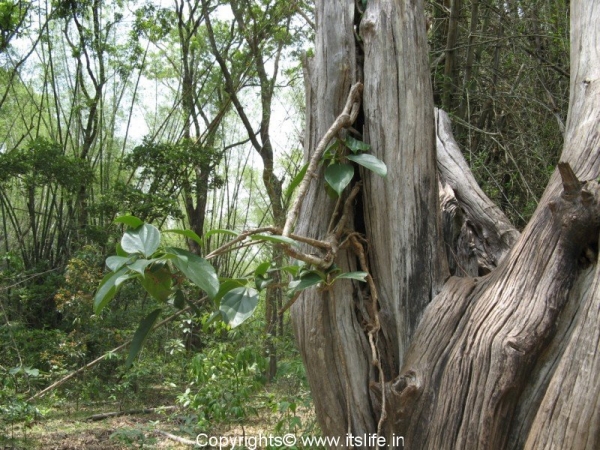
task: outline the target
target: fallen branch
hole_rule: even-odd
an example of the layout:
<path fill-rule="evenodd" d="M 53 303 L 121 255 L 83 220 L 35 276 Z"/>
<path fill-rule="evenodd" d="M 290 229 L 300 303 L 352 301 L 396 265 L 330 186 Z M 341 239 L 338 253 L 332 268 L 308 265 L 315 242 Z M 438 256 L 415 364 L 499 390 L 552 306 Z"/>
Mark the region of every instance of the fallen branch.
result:
<path fill-rule="evenodd" d="M 112 412 L 95 414 L 84 419 L 86 421 L 98 421 L 103 420 L 109 418 L 122 416 L 126 415 L 145 414 L 150 414 L 156 412 L 164 411 L 169 410 L 173 410 L 177 408 L 176 406 L 164 406 L 162 407 L 148 408 L 133 410 Z"/>
<path fill-rule="evenodd" d="M 123 344 L 115 348 L 89 363 L 71 373 L 29 398 L 26 402 L 30 402 L 39 398 L 70 380 L 72 378 L 82 373 L 86 370 L 93 367 L 110 355 L 117 352 L 130 345 L 133 339 L 130 339 Z M 154 326 L 151 331 L 153 331 L 166 324 L 185 312 L 189 311 L 193 307 L 209 298 L 205 296 L 187 307 L 175 313 Z"/>
<path fill-rule="evenodd" d="M 186 445 L 197 446 L 197 442 L 179 436 L 163 431 L 159 430 L 155 430 L 155 433 L 166 437 L 177 442 L 181 443 Z"/>

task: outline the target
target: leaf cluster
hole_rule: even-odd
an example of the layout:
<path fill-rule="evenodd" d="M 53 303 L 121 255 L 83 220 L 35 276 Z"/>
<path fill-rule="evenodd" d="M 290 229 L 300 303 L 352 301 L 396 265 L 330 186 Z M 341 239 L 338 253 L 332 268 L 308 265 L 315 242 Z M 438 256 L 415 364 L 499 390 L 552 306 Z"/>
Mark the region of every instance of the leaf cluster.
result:
<path fill-rule="evenodd" d="M 354 176 L 355 170 L 352 162 L 364 167 L 382 177 L 386 177 L 387 173 L 387 168 L 384 162 L 372 155 L 366 152 L 370 150 L 370 145 L 351 136 L 347 135 L 343 140 L 339 138 L 335 138 L 327 148 L 323 156 L 323 163 L 327 165 L 325 172 L 325 180 L 328 186 L 333 192 L 335 197 L 340 196 L 342 192 L 350 183 Z"/>

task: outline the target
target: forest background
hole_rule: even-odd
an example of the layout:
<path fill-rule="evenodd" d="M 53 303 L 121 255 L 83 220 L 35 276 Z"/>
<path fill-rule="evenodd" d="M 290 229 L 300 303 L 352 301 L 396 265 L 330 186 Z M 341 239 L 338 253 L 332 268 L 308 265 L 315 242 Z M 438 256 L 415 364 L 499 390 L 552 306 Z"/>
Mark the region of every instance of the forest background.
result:
<path fill-rule="evenodd" d="M 0 338 L 3 343 L 0 353 L 0 423 L 7 441 L 27 446 L 28 427 L 65 412 L 89 416 L 91 412 L 178 405 L 177 413 L 163 413 L 159 419 L 189 438 L 209 429 L 247 424 L 262 417 L 270 430 L 318 434 L 311 412 L 311 401 L 301 361 L 293 341 L 286 305 L 287 274 L 278 272 L 266 280 L 271 261 L 283 264 L 284 255 L 267 243 L 217 255 L 210 261 L 223 279 L 265 282 L 255 314 L 239 329 L 213 318 L 219 301 L 202 301 L 199 287 L 182 280 L 180 284 L 184 300 L 171 297 L 161 301 L 137 284 L 124 284 L 114 300 L 97 315 L 93 310 L 94 293 L 106 273 L 105 259 L 114 254 L 125 228 L 114 219 L 129 214 L 162 229 L 191 230 L 199 240 L 182 233 L 162 233 L 162 242 L 204 257 L 223 245 L 236 232 L 259 227 L 283 225 L 303 163 L 304 61 L 311 56 L 315 19 L 311 2 L 266 0 L 141 2 L 87 0 L 58 2 L 0 1 Z M 436 105 L 450 113 L 456 138 L 480 186 L 518 228 L 524 227 L 534 210 L 561 151 L 569 94 L 569 4 L 564 1 L 445 0 L 426 3 L 431 75 Z M 141 322 L 160 303 L 163 317 L 180 314 L 152 333 L 134 365 L 126 368 L 127 353 L 111 351 L 130 340 Z M 111 434 L 114 442 L 145 442 L 153 432 L 136 425 Z M 36 399 L 43 389 L 101 356 L 103 361 Z"/>

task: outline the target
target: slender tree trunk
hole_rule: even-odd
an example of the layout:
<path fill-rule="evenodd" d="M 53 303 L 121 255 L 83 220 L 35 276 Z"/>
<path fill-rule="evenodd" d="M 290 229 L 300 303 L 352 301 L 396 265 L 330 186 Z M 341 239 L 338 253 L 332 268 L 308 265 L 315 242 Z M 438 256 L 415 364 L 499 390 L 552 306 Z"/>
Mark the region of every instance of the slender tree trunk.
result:
<path fill-rule="evenodd" d="M 362 244 L 340 250 L 335 264 L 346 271 L 367 267 L 375 283 L 337 282 L 327 289 L 306 291 L 292 308 L 295 332 L 306 366 L 322 433 L 342 438 L 338 447 L 348 444 L 347 437 L 377 432 L 399 448 L 424 449 L 599 448 L 600 428 L 598 366 L 600 275 L 596 258 L 600 226 L 599 185 L 595 180 L 600 174 L 600 62 L 598 58 L 600 5 L 582 0 L 571 2 L 572 52 L 571 101 L 562 161 L 527 228 L 521 236 L 475 185 L 452 139 L 447 117 L 438 111 L 436 154 L 434 112 L 426 56 L 425 25 L 422 1 L 370 0 L 364 15 L 355 14 L 354 1 L 330 0 L 316 2 L 316 55 L 307 64 L 307 123 L 306 152 L 308 156 L 342 109 L 351 85 L 362 78 L 359 63 L 364 53 L 363 113 L 353 126 L 388 168 L 387 180 L 362 172 L 362 199 L 353 205 L 354 229 L 347 232 L 350 240 L 356 231 L 366 236 Z M 335 205 L 319 183 L 312 183 L 295 233 L 325 240 Z M 365 48 L 354 41 L 357 26 Z M 373 447 L 369 443 L 353 441 L 355 448 Z"/>

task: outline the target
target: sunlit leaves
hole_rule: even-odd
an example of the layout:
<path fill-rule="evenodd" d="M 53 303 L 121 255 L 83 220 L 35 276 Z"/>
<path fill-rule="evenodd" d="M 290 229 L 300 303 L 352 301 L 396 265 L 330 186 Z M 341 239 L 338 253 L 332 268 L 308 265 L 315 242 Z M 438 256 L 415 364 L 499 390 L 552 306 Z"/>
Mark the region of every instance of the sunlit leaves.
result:
<path fill-rule="evenodd" d="M 328 193 L 332 196 L 341 196 L 342 192 L 351 182 L 354 176 L 354 166 L 348 162 L 354 162 L 384 178 L 387 174 L 387 168 L 384 162 L 380 160 L 371 154 L 365 153 L 371 149 L 370 145 L 349 135 L 344 140 L 334 139 L 328 146 L 323 155 L 321 162 L 326 165 L 324 176 L 326 183 L 325 187 Z"/>
<path fill-rule="evenodd" d="M 203 290 L 212 298 L 216 295 L 219 289 L 219 281 L 213 266 L 206 260 L 192 253 L 185 250 L 171 247 L 166 249 L 170 261 L 191 281 Z"/>
<path fill-rule="evenodd" d="M 142 220 L 134 216 L 130 215 L 124 215 L 119 217 L 114 220 L 114 223 L 120 224 L 124 224 L 133 229 L 137 228 L 143 225 L 144 223 Z"/>
<path fill-rule="evenodd" d="M 256 308 L 258 303 L 258 292 L 254 289 L 246 287 L 238 287 L 240 288 L 235 288 L 226 293 L 220 303 L 220 311 L 222 312 L 224 320 L 233 328 L 238 326 L 250 317 Z"/>
<path fill-rule="evenodd" d="M 196 233 L 191 230 L 172 229 L 170 230 L 166 230 L 163 232 L 168 233 L 173 233 L 181 235 L 194 241 L 199 245 L 202 246 L 202 240 Z"/>
<path fill-rule="evenodd" d="M 160 244 L 160 233 L 157 228 L 150 224 L 144 224 L 136 228 L 125 232 L 121 240 L 121 246 L 124 251 L 130 254 L 140 253 L 147 258 L 151 257 L 153 253 L 157 250 Z"/>

